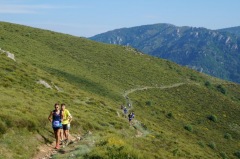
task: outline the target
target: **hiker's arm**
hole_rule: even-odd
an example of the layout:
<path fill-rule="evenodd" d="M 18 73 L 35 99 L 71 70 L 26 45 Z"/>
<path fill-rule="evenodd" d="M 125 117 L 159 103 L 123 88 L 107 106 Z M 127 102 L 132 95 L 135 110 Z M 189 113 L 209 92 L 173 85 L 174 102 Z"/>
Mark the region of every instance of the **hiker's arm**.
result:
<path fill-rule="evenodd" d="M 69 119 L 69 123 L 71 123 L 72 119 L 72 115 L 70 113 Z"/>
<path fill-rule="evenodd" d="M 63 120 L 63 111 L 61 111 L 61 123 Z"/>
<path fill-rule="evenodd" d="M 52 112 L 50 112 L 50 114 L 48 118 L 49 121 L 52 122 Z"/>
<path fill-rule="evenodd" d="M 72 114 L 71 116 L 70 112 L 68 112 L 68 119 L 70 124 L 72 120 Z"/>

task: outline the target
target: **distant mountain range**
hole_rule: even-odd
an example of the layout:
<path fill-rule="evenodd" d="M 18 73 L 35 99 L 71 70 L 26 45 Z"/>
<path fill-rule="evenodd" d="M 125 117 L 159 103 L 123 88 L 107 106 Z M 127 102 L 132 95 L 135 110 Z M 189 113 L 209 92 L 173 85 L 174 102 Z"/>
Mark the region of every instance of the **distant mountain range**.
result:
<path fill-rule="evenodd" d="M 179 64 L 216 77 L 240 83 L 240 27 L 235 27 L 216 30 L 212 30 L 204 28 L 189 27 L 187 26 L 179 27 L 169 24 L 155 24 L 153 25 L 148 25 L 118 29 L 90 37 L 91 40 L 112 44 L 127 45 L 131 46 L 144 53 L 161 58 L 170 60 Z"/>

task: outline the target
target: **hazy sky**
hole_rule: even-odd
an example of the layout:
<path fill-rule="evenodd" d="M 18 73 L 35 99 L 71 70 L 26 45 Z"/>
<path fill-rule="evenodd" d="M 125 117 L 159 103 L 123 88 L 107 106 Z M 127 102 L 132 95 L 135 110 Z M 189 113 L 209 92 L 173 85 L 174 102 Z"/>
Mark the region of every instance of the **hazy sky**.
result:
<path fill-rule="evenodd" d="M 65 33 L 77 36 L 88 37 L 101 33 L 112 30 L 125 27 L 132 27 L 136 26 L 160 23 L 169 23 L 178 26 L 183 26 L 204 27 L 210 29 L 218 29 L 236 26 L 240 26 L 240 0 L 117 0 L 40 0 L 0 0 L 0 21 L 10 22 Z"/>

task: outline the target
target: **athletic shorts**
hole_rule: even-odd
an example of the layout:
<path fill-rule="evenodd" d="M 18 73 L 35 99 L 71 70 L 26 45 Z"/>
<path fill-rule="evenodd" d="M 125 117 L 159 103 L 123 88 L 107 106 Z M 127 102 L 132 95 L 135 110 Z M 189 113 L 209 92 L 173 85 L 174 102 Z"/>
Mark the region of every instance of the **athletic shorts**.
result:
<path fill-rule="evenodd" d="M 53 130 L 56 131 L 59 129 L 62 129 L 62 125 L 61 127 L 53 127 Z"/>
<path fill-rule="evenodd" d="M 70 124 L 62 124 L 63 131 L 64 130 L 70 130 Z"/>

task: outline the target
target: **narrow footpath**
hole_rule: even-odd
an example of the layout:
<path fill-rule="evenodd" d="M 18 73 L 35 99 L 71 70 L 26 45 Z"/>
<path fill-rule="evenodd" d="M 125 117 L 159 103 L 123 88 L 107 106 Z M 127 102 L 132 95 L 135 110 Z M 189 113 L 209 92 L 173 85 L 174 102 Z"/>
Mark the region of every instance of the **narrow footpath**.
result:
<path fill-rule="evenodd" d="M 188 83 L 175 83 L 175 84 L 164 86 L 155 86 L 157 87 L 149 86 L 139 87 L 127 90 L 123 93 L 123 97 L 126 99 L 126 104 L 130 103 L 131 105 L 130 109 L 128 110 L 133 109 L 133 104 L 131 100 L 128 96 L 128 95 L 137 91 L 145 90 L 150 89 L 167 89 L 177 87 Z M 52 155 L 59 153 L 59 150 L 54 149 L 55 145 L 55 142 L 51 143 L 53 144 L 46 144 L 42 145 L 37 149 L 39 150 L 38 153 L 31 159 L 48 159 L 52 158 Z M 137 133 L 135 137 L 140 137 L 145 136 L 150 133 L 147 129 L 146 131 L 139 120 L 134 119 L 133 124 L 134 129 L 136 129 Z M 71 140 L 70 144 L 77 144 L 79 141 L 80 143 L 81 138 L 80 136 L 72 135 L 70 135 L 70 140 Z M 120 118 L 120 115 L 117 111 L 117 113 Z"/>

